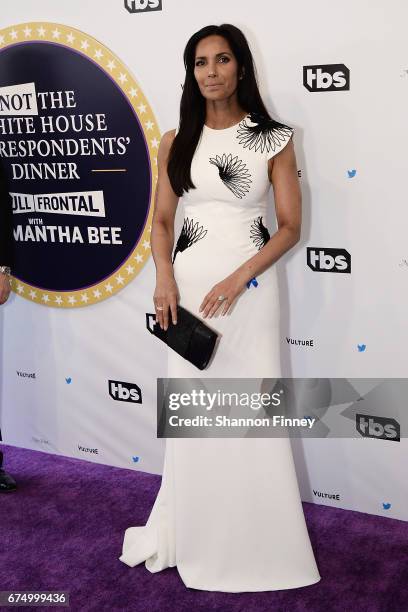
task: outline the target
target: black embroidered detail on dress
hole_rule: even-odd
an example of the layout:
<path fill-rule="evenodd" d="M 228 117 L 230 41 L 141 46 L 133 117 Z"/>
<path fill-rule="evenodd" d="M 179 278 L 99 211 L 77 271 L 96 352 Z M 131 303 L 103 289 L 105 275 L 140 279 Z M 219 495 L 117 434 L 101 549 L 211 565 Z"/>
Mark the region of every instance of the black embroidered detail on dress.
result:
<path fill-rule="evenodd" d="M 262 220 L 262 216 L 260 216 L 251 224 L 251 230 L 250 234 L 253 241 L 259 250 L 267 243 L 270 238 L 270 234 L 267 228 L 263 224 Z"/>
<path fill-rule="evenodd" d="M 245 163 L 238 159 L 238 156 L 232 157 L 232 153 L 226 154 L 224 153 L 222 156 L 216 155 L 215 158 L 209 158 L 210 163 L 217 166 L 221 180 L 233 193 L 236 197 L 241 198 L 249 191 L 249 183 L 251 183 L 250 174 Z"/>
<path fill-rule="evenodd" d="M 198 226 L 198 221 L 194 223 L 193 220 L 191 220 L 187 216 L 184 220 L 182 228 L 176 244 L 176 246 L 173 257 L 172 262 L 173 263 L 178 252 L 181 252 L 191 246 L 206 235 L 207 229 L 203 230 L 203 226 Z"/>
<path fill-rule="evenodd" d="M 258 113 L 251 112 L 248 116 L 250 121 L 256 125 L 247 125 L 246 121 L 241 122 L 240 126 L 237 131 L 237 137 L 240 143 L 246 148 L 253 149 L 262 153 L 266 150 L 267 154 L 281 148 L 281 144 L 286 142 L 293 133 L 293 128 L 286 125 L 273 119 L 270 119 Z"/>

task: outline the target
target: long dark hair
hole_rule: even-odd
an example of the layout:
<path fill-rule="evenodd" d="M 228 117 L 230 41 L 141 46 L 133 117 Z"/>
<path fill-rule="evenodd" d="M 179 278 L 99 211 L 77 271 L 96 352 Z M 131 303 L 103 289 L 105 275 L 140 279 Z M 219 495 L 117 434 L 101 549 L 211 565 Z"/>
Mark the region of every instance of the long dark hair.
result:
<path fill-rule="evenodd" d="M 184 63 L 186 71 L 182 95 L 180 103 L 180 117 L 179 130 L 170 148 L 167 169 L 170 182 L 175 193 L 180 197 L 190 188 L 195 188 L 191 178 L 191 162 L 202 131 L 206 116 L 206 101 L 200 90 L 194 75 L 196 46 L 201 39 L 211 35 L 218 35 L 224 37 L 228 42 L 238 64 L 238 75 L 244 69 L 243 78 L 238 80 L 237 95 L 239 105 L 248 113 L 258 113 L 266 118 L 271 119 L 261 97 L 257 82 L 256 70 L 252 54 L 245 36 L 240 29 L 230 24 L 207 25 L 192 35 L 188 41 L 183 54 Z"/>

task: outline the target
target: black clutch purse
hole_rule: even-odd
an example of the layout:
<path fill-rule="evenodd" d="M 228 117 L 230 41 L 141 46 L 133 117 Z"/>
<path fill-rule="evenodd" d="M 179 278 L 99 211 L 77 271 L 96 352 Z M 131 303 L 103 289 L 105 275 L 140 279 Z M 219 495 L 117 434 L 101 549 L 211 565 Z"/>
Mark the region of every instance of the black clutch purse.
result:
<path fill-rule="evenodd" d="M 202 370 L 206 367 L 213 353 L 218 335 L 215 331 L 211 329 L 200 319 L 183 307 L 177 304 L 177 323 L 173 325 L 170 313 L 167 331 L 161 328 L 155 313 L 146 313 L 146 326 L 150 333 L 156 336 L 179 354 L 198 368 Z M 154 320 L 154 325 L 151 327 L 152 320 Z"/>

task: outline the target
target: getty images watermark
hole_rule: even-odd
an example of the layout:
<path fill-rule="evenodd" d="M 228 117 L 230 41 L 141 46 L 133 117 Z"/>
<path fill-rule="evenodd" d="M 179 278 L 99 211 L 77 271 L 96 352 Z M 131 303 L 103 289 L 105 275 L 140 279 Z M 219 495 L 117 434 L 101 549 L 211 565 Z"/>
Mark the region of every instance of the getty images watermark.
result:
<path fill-rule="evenodd" d="M 211 393 L 202 389 L 193 389 L 189 392 L 171 392 L 168 397 L 168 409 L 172 411 L 180 411 L 180 408 L 185 407 L 190 410 L 198 407 L 208 412 L 226 405 L 235 410 L 243 407 L 252 411 L 280 406 L 281 400 L 280 393 L 247 393 L 227 392 L 219 390 Z M 189 427 L 242 427 L 299 426 L 312 427 L 317 418 L 288 418 L 281 414 L 264 417 L 245 416 L 235 417 L 219 414 L 214 417 L 200 414 L 187 417 L 177 414 L 169 415 L 169 426 L 183 427 L 185 425 Z"/>
<path fill-rule="evenodd" d="M 164 437 L 312 437 L 316 438 L 335 437 L 367 437 L 397 442 L 401 440 L 401 431 L 407 431 L 407 418 L 404 404 L 408 389 L 408 379 L 306 379 L 302 378 L 260 379 L 158 378 L 157 383 L 157 437 Z"/>

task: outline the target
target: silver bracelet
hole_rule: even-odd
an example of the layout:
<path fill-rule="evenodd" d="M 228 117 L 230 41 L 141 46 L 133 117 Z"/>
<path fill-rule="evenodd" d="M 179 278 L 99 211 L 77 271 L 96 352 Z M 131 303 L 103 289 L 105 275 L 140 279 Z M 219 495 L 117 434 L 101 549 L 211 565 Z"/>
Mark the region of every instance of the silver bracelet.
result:
<path fill-rule="evenodd" d="M 11 268 L 8 266 L 0 266 L 0 273 L 7 274 L 9 277 L 11 274 Z"/>

